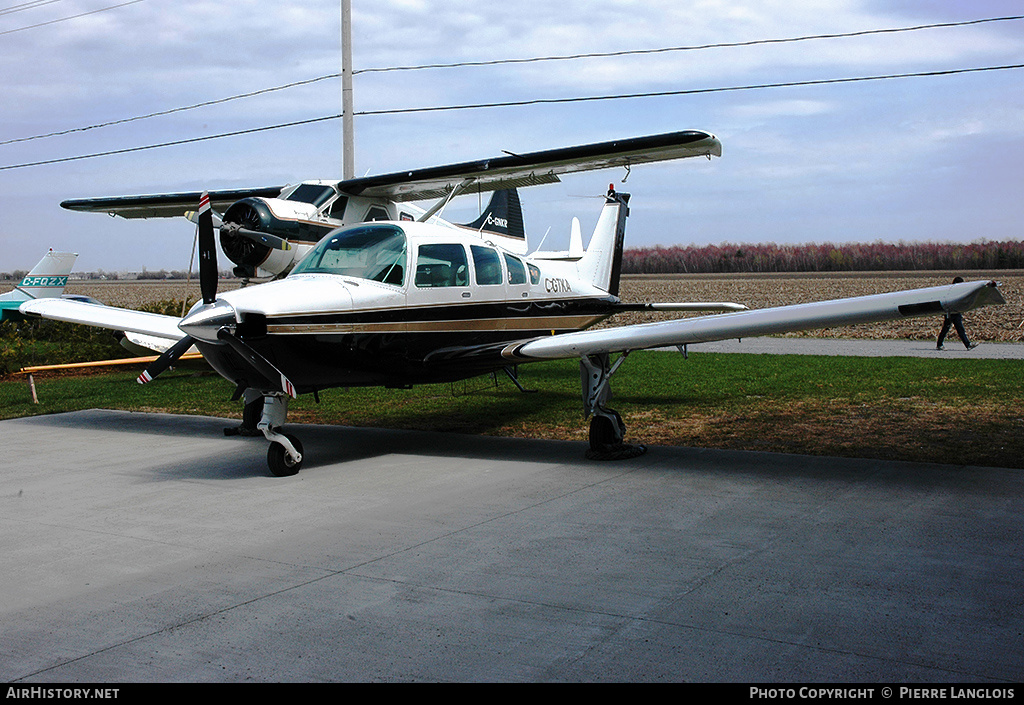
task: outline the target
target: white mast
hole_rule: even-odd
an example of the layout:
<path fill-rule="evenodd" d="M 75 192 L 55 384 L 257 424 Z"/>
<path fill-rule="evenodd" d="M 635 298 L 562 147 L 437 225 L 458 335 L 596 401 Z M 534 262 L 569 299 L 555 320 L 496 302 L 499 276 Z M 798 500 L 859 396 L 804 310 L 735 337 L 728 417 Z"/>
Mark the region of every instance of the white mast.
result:
<path fill-rule="evenodd" d="M 355 168 L 354 151 L 353 80 L 351 37 L 351 0 L 341 0 L 342 89 L 343 157 L 343 179 L 350 179 L 354 177 Z"/>

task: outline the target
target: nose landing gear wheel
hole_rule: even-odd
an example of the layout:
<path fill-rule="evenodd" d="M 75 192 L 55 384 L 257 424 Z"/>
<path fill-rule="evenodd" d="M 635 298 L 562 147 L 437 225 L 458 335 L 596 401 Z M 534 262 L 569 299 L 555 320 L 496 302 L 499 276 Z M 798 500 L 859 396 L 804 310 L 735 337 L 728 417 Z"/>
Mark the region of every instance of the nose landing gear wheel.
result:
<path fill-rule="evenodd" d="M 270 444 L 267 457 L 270 470 L 273 475 L 279 477 L 283 477 L 292 476 L 298 473 L 301 468 L 302 461 L 292 462 L 289 458 L 284 446 L 280 443 L 275 442 Z M 299 440 L 294 436 L 290 434 L 285 434 L 285 436 L 291 443 L 300 455 L 304 452 Z"/>

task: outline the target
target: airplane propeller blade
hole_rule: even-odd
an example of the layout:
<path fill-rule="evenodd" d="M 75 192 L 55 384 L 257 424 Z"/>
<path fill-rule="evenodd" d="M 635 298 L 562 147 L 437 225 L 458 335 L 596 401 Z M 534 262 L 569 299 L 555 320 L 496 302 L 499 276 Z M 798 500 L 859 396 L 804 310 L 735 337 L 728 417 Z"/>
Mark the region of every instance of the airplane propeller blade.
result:
<path fill-rule="evenodd" d="M 297 390 L 287 377 L 255 350 L 239 338 L 234 335 L 226 328 L 221 328 L 217 335 L 218 339 L 230 346 L 241 355 L 263 376 L 269 381 L 278 385 L 279 391 L 283 392 L 296 399 L 298 395 Z"/>
<path fill-rule="evenodd" d="M 198 211 L 186 211 L 183 216 L 191 222 L 198 225 Z M 221 225 L 223 221 L 221 214 L 212 210 L 212 221 L 215 227 Z"/>
<path fill-rule="evenodd" d="M 191 336 L 186 335 L 161 355 L 154 361 L 141 373 L 137 379 L 138 384 L 145 384 L 151 381 L 175 362 L 192 346 L 194 340 Z"/>
<path fill-rule="evenodd" d="M 291 249 L 291 244 L 283 238 L 263 232 L 247 229 L 236 223 L 222 223 L 221 230 L 222 235 L 237 235 L 243 237 L 271 248 L 286 251 Z"/>
<path fill-rule="evenodd" d="M 216 247 L 212 219 L 212 210 L 208 193 L 204 192 L 201 196 L 197 219 L 199 255 L 200 285 L 204 304 L 212 304 L 216 299 L 218 277 Z"/>

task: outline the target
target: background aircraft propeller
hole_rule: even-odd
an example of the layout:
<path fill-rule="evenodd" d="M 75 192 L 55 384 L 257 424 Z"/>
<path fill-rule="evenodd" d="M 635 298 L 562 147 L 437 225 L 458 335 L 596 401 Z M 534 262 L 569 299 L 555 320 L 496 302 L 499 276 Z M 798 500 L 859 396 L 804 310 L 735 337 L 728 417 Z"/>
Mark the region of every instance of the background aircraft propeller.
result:
<path fill-rule="evenodd" d="M 269 233 L 260 231 L 247 227 L 242 223 L 229 221 L 225 222 L 219 213 L 211 212 L 215 227 L 219 227 L 221 235 L 230 238 L 238 236 L 266 246 L 270 248 L 286 251 L 292 248 L 291 244 L 288 240 Z M 185 215 L 191 222 L 198 223 L 198 212 L 189 210 Z M 253 222 L 259 224 L 258 213 Z M 244 211 L 243 216 L 250 212 Z"/>
<path fill-rule="evenodd" d="M 291 249 L 290 243 L 286 240 L 282 238 L 268 233 L 247 229 L 236 223 L 227 222 L 222 224 L 220 229 L 222 236 L 240 236 L 271 248 L 286 251 Z"/>

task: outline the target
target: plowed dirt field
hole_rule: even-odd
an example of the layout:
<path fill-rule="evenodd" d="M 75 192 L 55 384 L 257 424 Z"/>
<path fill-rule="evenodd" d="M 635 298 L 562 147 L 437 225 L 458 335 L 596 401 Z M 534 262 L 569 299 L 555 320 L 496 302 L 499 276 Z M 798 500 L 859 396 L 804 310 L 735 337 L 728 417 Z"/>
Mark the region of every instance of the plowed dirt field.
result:
<path fill-rule="evenodd" d="M 751 308 L 762 308 L 948 284 L 956 273 L 950 272 L 873 272 L 869 273 L 701 275 L 631 275 L 623 278 L 620 295 L 623 300 L 631 302 L 730 301 L 744 304 Z M 992 279 L 999 281 L 1007 304 L 970 312 L 964 317 L 971 338 L 980 341 L 1014 342 L 1024 340 L 1024 270 L 971 272 L 964 277 L 969 280 Z M 83 281 L 69 283 L 67 292 L 86 294 L 112 305 L 133 307 L 168 299 L 181 299 L 186 293 L 185 281 Z M 812 331 L 793 335 L 823 337 L 879 339 L 927 339 L 936 336 L 939 324 L 933 316 L 896 322 Z M 621 314 L 602 325 L 613 325 L 660 320 L 675 315 Z M 187 292 L 192 299 L 198 298 L 198 283 L 192 282 Z M 223 281 L 220 288 L 226 290 L 239 286 L 236 281 Z"/>

